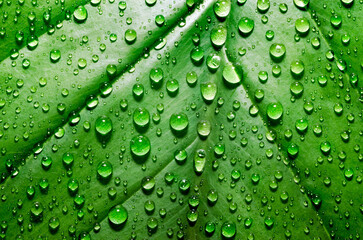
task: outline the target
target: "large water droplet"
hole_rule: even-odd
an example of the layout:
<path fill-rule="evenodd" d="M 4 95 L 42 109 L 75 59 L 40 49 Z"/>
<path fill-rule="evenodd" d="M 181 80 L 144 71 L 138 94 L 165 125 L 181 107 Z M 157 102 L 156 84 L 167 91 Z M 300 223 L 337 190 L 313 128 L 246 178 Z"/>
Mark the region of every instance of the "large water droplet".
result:
<path fill-rule="evenodd" d="M 176 135 L 183 133 L 184 133 L 187 128 L 189 124 L 188 118 L 186 114 L 184 113 L 179 113 L 177 114 L 173 114 L 171 115 L 169 123 L 172 130 Z"/>
<path fill-rule="evenodd" d="M 132 44 L 136 41 L 137 35 L 136 31 L 133 29 L 129 29 L 125 31 L 125 40 L 127 44 Z"/>
<path fill-rule="evenodd" d="M 254 27 L 254 21 L 251 19 L 246 17 L 242 17 L 244 18 L 241 18 L 238 24 L 239 32 L 240 30 L 241 35 L 245 37 L 249 35 L 253 31 Z"/>
<path fill-rule="evenodd" d="M 308 5 L 310 1 L 311 0 L 294 0 L 294 2 L 295 6 L 302 10 L 307 10 Z"/>
<path fill-rule="evenodd" d="M 58 62 L 61 57 L 61 53 L 60 50 L 52 50 L 50 53 L 50 59 L 53 63 Z"/>
<path fill-rule="evenodd" d="M 227 87 L 234 87 L 238 86 L 241 82 L 242 76 L 243 76 L 243 72 L 242 69 L 231 64 L 229 64 L 224 67 L 222 75 L 224 81 Z"/>
<path fill-rule="evenodd" d="M 225 44 L 227 37 L 227 29 L 225 26 L 221 25 L 219 25 L 211 30 L 210 37 L 212 43 L 216 48 L 220 48 L 221 47 Z"/>
<path fill-rule="evenodd" d="M 309 32 L 310 28 L 310 24 L 308 19 L 306 18 L 300 18 L 296 20 L 295 24 L 295 28 L 298 33 L 302 36 L 308 35 L 306 34 Z"/>
<path fill-rule="evenodd" d="M 265 13 L 269 10 L 270 6 L 270 1 L 268 0 L 257 0 L 257 8 L 260 13 Z"/>
<path fill-rule="evenodd" d="M 206 139 L 209 135 L 211 131 L 211 123 L 207 120 L 202 120 L 198 122 L 197 126 L 197 130 L 198 134 L 202 139 Z"/>
<path fill-rule="evenodd" d="M 190 54 L 191 59 L 194 64 L 198 66 L 199 64 L 200 66 L 204 59 L 204 51 L 203 49 L 199 47 L 194 47 L 196 48 L 193 48 Z"/>
<path fill-rule="evenodd" d="M 305 67 L 304 68 L 304 63 L 300 60 L 295 60 L 297 61 L 293 61 L 290 66 L 290 70 L 293 76 L 294 77 L 298 79 L 302 77 L 304 73 Z"/>
<path fill-rule="evenodd" d="M 269 52 L 272 60 L 276 62 L 281 62 L 285 55 L 286 51 L 285 44 L 275 43 L 270 46 Z"/>
<path fill-rule="evenodd" d="M 204 83 L 200 84 L 200 88 L 201 94 L 205 102 L 210 103 L 214 100 L 217 92 L 217 85 L 214 83 L 208 82 L 210 83 Z"/>
<path fill-rule="evenodd" d="M 194 156 L 194 171 L 199 175 L 203 173 L 206 163 L 206 154 L 204 150 L 202 149 L 198 149 L 200 150 L 197 150 Z"/>
<path fill-rule="evenodd" d="M 281 117 L 283 113 L 283 107 L 281 103 L 277 102 L 275 103 L 270 103 L 267 107 L 267 115 L 270 120 L 275 121 L 279 120 Z"/>
<path fill-rule="evenodd" d="M 142 158 L 146 157 L 149 153 L 151 148 L 151 144 L 149 139 L 146 136 L 141 135 L 134 137 L 130 142 L 130 148 L 133 155 L 138 158 Z"/>
<path fill-rule="evenodd" d="M 236 234 L 236 227 L 235 223 L 231 222 L 227 222 L 223 223 L 223 224 L 221 228 L 221 233 L 223 237 L 229 239 L 233 238 Z"/>
<path fill-rule="evenodd" d="M 101 135 L 101 136 L 105 136 L 109 134 L 112 130 L 113 129 L 112 122 L 110 118 L 106 116 L 102 116 L 98 118 L 97 119 L 95 125 L 95 126 L 97 133 Z"/>
<path fill-rule="evenodd" d="M 110 209 L 110 210 L 108 213 L 108 219 L 110 224 L 112 228 L 117 230 L 121 228 L 123 224 L 127 221 L 128 217 L 128 213 L 126 209 L 121 205 L 117 205 Z"/>
<path fill-rule="evenodd" d="M 151 69 L 149 76 L 151 83 L 151 87 L 157 89 L 161 87 L 163 81 L 164 75 L 164 74 L 161 68 L 153 68 L 155 69 Z"/>
<path fill-rule="evenodd" d="M 231 4 L 230 0 L 219 0 L 215 2 L 214 7 L 214 12 L 216 15 L 218 17 L 222 19 L 226 18 L 228 15 L 231 9 Z"/>
<path fill-rule="evenodd" d="M 146 130 L 144 129 L 148 127 L 150 120 L 150 115 L 147 109 L 143 108 L 136 108 L 133 114 L 133 121 L 135 125 L 139 131 L 142 130 Z"/>
<path fill-rule="evenodd" d="M 97 167 L 97 176 L 100 181 L 103 182 L 109 181 L 111 177 L 113 172 L 113 168 L 111 163 L 107 161 L 103 161 L 99 163 Z"/>
<path fill-rule="evenodd" d="M 78 6 L 75 10 L 73 14 L 74 16 L 75 21 L 79 23 L 80 23 L 84 22 L 87 18 L 88 15 L 87 10 L 84 6 Z"/>

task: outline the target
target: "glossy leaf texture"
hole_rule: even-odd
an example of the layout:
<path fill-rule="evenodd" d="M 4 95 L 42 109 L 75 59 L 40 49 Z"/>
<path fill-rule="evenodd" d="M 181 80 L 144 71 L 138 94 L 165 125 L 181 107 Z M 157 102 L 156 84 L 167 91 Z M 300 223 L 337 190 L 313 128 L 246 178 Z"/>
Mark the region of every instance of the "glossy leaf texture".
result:
<path fill-rule="evenodd" d="M 305 0 L 272 1 L 266 0 L 197 0 L 67 1 L 0 1 L 3 14 L 0 29 L 0 73 L 0 162 L 1 178 L 0 239 L 166 239 L 360 239 L 362 235 L 362 134 L 362 33 L 359 28 L 362 21 L 362 0 L 333 0 L 329 1 Z"/>

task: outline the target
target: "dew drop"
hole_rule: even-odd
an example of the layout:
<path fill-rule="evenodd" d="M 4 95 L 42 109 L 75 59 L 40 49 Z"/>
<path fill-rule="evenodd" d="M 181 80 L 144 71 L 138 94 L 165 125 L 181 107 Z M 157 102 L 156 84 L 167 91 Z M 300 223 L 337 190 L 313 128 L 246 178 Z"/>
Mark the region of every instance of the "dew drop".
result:
<path fill-rule="evenodd" d="M 102 181 L 106 181 L 110 180 L 111 177 L 113 172 L 113 168 L 111 163 L 107 161 L 103 161 L 99 163 L 97 167 L 97 175 L 98 179 Z"/>
<path fill-rule="evenodd" d="M 203 173 L 206 163 L 206 154 L 204 150 L 202 149 L 198 149 L 200 150 L 197 150 L 194 156 L 194 169 L 195 173 L 199 175 Z"/>
<path fill-rule="evenodd" d="M 111 119 L 109 117 L 105 116 L 98 117 L 95 124 L 96 132 L 102 136 L 106 136 L 107 135 L 111 132 L 113 128 Z"/>
<path fill-rule="evenodd" d="M 231 4 L 230 0 L 219 0 L 215 2 L 214 7 L 214 12 L 217 17 L 223 19 L 227 17 L 231 9 Z"/>
<path fill-rule="evenodd" d="M 211 30 L 210 37 L 212 43 L 216 48 L 220 48 L 221 47 L 225 44 L 227 37 L 227 29 L 225 26 L 221 25 L 219 25 Z"/>
<path fill-rule="evenodd" d="M 130 147 L 132 154 L 136 157 L 142 158 L 146 157 L 149 153 L 151 148 L 151 144 L 149 139 L 146 136 L 140 135 L 139 136 L 133 137 L 131 141 L 130 142 Z"/>
<path fill-rule="evenodd" d="M 270 103 L 267 107 L 267 115 L 270 120 L 275 121 L 279 120 L 282 116 L 283 112 L 283 107 L 281 103 L 277 102 L 275 103 Z"/>
<path fill-rule="evenodd" d="M 214 83 L 208 82 L 210 83 L 204 83 L 200 84 L 200 88 L 201 94 L 203 98 L 203 100 L 207 102 L 207 103 L 211 103 L 215 98 L 217 91 L 217 85 Z"/>
<path fill-rule="evenodd" d="M 285 55 L 286 51 L 285 44 L 275 43 L 270 46 L 269 52 L 272 60 L 276 62 L 281 62 Z"/>
<path fill-rule="evenodd" d="M 223 224 L 221 228 L 221 233 L 223 237 L 229 239 L 233 238 L 236 234 L 236 227 L 235 223 L 231 222 L 227 222 L 223 223 Z"/>
<path fill-rule="evenodd" d="M 180 133 L 184 132 L 187 128 L 189 124 L 188 118 L 186 114 L 184 113 L 178 113 L 176 114 L 172 114 L 169 121 L 170 125 L 171 128 L 173 132 L 177 134 Z"/>
<path fill-rule="evenodd" d="M 112 228 L 117 229 L 118 229 L 127 221 L 128 217 L 128 213 L 126 209 L 121 205 L 117 205 L 110 209 L 110 210 L 108 213 L 108 219 L 110 224 Z"/>
<path fill-rule="evenodd" d="M 74 18 L 76 22 L 80 23 L 84 22 L 87 18 L 88 15 L 87 10 L 84 6 L 78 6 L 75 10 L 73 14 Z"/>
<path fill-rule="evenodd" d="M 243 72 L 242 69 L 231 64 L 227 64 L 223 69 L 223 71 L 222 76 L 225 83 L 228 87 L 234 87 L 238 86 L 241 82 L 242 76 L 243 76 Z"/>
<path fill-rule="evenodd" d="M 132 44 L 136 41 L 137 35 L 136 31 L 133 29 L 129 29 L 125 31 L 125 40 L 127 44 Z"/>
<path fill-rule="evenodd" d="M 241 35 L 245 37 L 251 34 L 254 28 L 254 21 L 251 19 L 246 17 L 242 17 L 239 22 L 238 25 L 239 31 L 241 34 Z"/>

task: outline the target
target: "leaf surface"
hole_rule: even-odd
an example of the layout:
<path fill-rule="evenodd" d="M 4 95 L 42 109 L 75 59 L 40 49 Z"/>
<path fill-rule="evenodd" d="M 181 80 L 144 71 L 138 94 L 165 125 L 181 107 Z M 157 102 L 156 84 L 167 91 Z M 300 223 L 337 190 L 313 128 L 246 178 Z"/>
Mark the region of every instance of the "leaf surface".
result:
<path fill-rule="evenodd" d="M 140 0 L 126 2 L 126 10 L 118 2 L 102 2 L 98 5 L 74 2 L 69 7 L 86 6 L 88 17 L 81 23 L 69 18 L 53 35 L 39 35 L 39 46 L 32 50 L 22 47 L 18 59 L 4 58 L 0 67 L 4 79 L 0 91 L 3 130 L 0 130 L 2 153 L 1 219 L 2 238 L 13 239 L 20 236 L 26 239 L 47 238 L 114 239 L 224 239 L 228 238 L 245 239 L 336 239 L 359 238 L 362 233 L 361 153 L 360 149 L 362 133 L 361 82 L 354 79 L 361 74 L 361 33 L 352 29 L 361 18 L 361 3 L 356 1 L 350 6 L 337 1 L 324 2 L 312 1 L 305 7 L 298 7 L 299 0 L 286 2 L 287 13 L 279 2 L 260 1 L 205 1 L 201 3 L 157 1 L 153 7 Z M 275 57 L 271 50 L 274 43 L 287 48 L 283 58 Z M 296 20 L 301 19 L 309 24 L 309 30 L 304 34 L 296 30 Z M 137 40 L 128 43 L 125 39 L 126 29 L 135 29 Z M 55 63 L 50 60 L 50 50 L 61 50 L 61 59 Z M 343 16 L 341 26 L 332 27 L 330 16 Z M 155 18 L 160 13 L 167 19 L 162 27 L 156 24 Z M 249 19 L 255 21 L 251 32 L 241 22 Z M 123 222 L 121 213 L 113 210 L 125 208 L 128 218 Z M 63 113 L 57 109 L 59 102 L 67 107 Z M 30 67 L 24 68 L 23 59 L 29 59 Z M 220 11 L 221 6 L 231 7 L 229 12 Z M 1 41 L 15 44 L 8 36 Z M 187 122 L 175 121 L 176 114 Z M 350 43 L 344 42 L 349 31 Z M 33 197 L 29 193 L 33 187 L 36 191 Z"/>

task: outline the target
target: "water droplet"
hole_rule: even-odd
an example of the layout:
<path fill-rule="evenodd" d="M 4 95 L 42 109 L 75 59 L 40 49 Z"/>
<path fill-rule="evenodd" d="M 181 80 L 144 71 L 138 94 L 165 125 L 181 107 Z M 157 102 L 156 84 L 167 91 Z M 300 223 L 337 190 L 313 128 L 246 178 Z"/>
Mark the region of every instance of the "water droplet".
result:
<path fill-rule="evenodd" d="M 111 163 L 107 161 L 103 161 L 99 163 L 97 167 L 97 176 L 100 181 L 105 182 L 109 181 L 111 177 L 113 172 L 113 168 Z"/>
<path fill-rule="evenodd" d="M 213 222 L 209 221 L 205 224 L 205 225 L 204 229 L 207 235 L 208 236 L 212 236 L 215 231 L 216 226 L 215 225 Z"/>
<path fill-rule="evenodd" d="M 97 119 L 95 125 L 95 126 L 97 133 L 101 135 L 101 136 L 105 136 L 109 134 L 112 130 L 113 129 L 112 122 L 110 118 L 106 116 L 102 116 L 98 118 Z"/>
<path fill-rule="evenodd" d="M 296 130 L 301 134 L 302 134 L 306 133 L 308 126 L 308 121 L 304 119 L 298 119 L 295 123 Z"/>
<path fill-rule="evenodd" d="M 180 165 L 184 164 L 186 162 L 187 158 L 187 153 L 185 149 L 181 149 L 183 150 L 177 150 L 174 154 L 174 158 L 176 162 Z"/>
<path fill-rule="evenodd" d="M 198 78 L 197 74 L 193 71 L 189 72 L 186 75 L 186 81 L 188 85 L 192 87 L 196 85 Z"/>
<path fill-rule="evenodd" d="M 280 3 L 279 5 L 279 9 L 281 13 L 286 13 L 288 11 L 288 7 L 286 3 Z"/>
<path fill-rule="evenodd" d="M 125 40 L 127 44 L 132 44 L 136 41 L 137 35 L 136 31 L 133 29 L 129 29 L 125 31 Z"/>
<path fill-rule="evenodd" d="M 283 107 L 281 103 L 277 102 L 275 103 L 270 103 L 267 108 L 267 115 L 270 120 L 275 121 L 279 120 L 282 116 L 283 112 Z"/>
<path fill-rule="evenodd" d="M 245 37 L 251 34 L 254 28 L 254 21 L 251 19 L 246 17 L 242 17 L 244 18 L 241 18 L 238 24 L 239 32 L 240 30 L 241 35 Z"/>
<path fill-rule="evenodd" d="M 227 29 L 225 26 L 221 25 L 219 25 L 211 30 L 210 37 L 212 43 L 216 48 L 220 48 L 221 47 L 225 44 L 227 37 Z"/>
<path fill-rule="evenodd" d="M 271 217 L 266 217 L 264 221 L 265 225 L 267 229 L 271 229 L 273 227 L 274 221 Z"/>
<path fill-rule="evenodd" d="M 212 53 L 214 54 L 210 54 L 207 58 L 207 59 L 206 63 L 209 70 L 213 73 L 217 71 L 220 65 L 221 61 L 221 59 L 219 55 Z"/>
<path fill-rule="evenodd" d="M 159 89 L 161 86 L 163 81 L 164 75 L 164 74 L 161 68 L 155 68 L 151 69 L 149 76 L 151 83 L 151 87 L 157 89 Z"/>
<path fill-rule="evenodd" d="M 236 234 L 236 227 L 235 223 L 231 222 L 227 222 L 223 223 L 223 224 L 221 228 L 221 233 L 223 237 L 228 239 L 233 238 Z"/>
<path fill-rule="evenodd" d="M 210 83 L 204 83 L 200 84 L 200 88 L 201 94 L 205 102 L 206 101 L 207 103 L 211 103 L 215 98 L 217 91 L 217 85 L 214 83 L 208 82 Z"/>
<path fill-rule="evenodd" d="M 234 87 L 238 86 L 241 82 L 242 76 L 243 76 L 243 72 L 241 68 L 233 65 L 231 64 L 229 64 L 224 67 L 222 75 L 225 83 L 228 87 Z"/>
<path fill-rule="evenodd" d="M 74 161 L 74 157 L 73 154 L 69 153 L 64 153 L 62 157 L 62 161 L 64 166 L 68 169 L 72 167 Z"/>
<path fill-rule="evenodd" d="M 330 21 L 331 25 L 335 28 L 337 29 L 340 28 L 340 27 L 342 23 L 342 17 L 339 15 L 335 14 L 331 16 Z"/>
<path fill-rule="evenodd" d="M 35 222 L 39 222 L 42 221 L 43 215 L 43 209 L 44 211 L 43 205 L 39 202 L 35 202 L 32 206 L 30 210 L 31 217 L 31 221 Z"/>
<path fill-rule="evenodd" d="M 181 179 L 179 182 L 179 189 L 181 193 L 186 194 L 189 192 L 191 183 L 190 182 L 188 179 Z"/>
<path fill-rule="evenodd" d="M 149 153 L 151 148 L 150 140 L 145 136 L 140 135 L 135 137 L 130 141 L 130 148 L 133 155 L 138 158 L 142 158 L 146 157 Z"/>
<path fill-rule="evenodd" d="M 207 198 L 209 205 L 213 206 L 214 205 L 215 205 L 218 199 L 218 194 L 216 190 L 213 189 L 209 191 L 207 197 Z"/>
<path fill-rule="evenodd" d="M 270 1 L 268 0 L 257 0 L 257 8 L 260 13 L 265 13 L 269 10 L 270 6 Z"/>
<path fill-rule="evenodd" d="M 50 53 L 50 59 L 53 63 L 58 62 L 61 57 L 61 53 L 60 50 L 52 50 Z"/>
<path fill-rule="evenodd" d="M 128 213 L 126 209 L 121 205 L 117 205 L 110 209 L 110 210 L 108 213 L 108 219 L 110 224 L 113 229 L 120 229 L 125 222 L 126 224 L 126 222 L 128 218 Z"/>
<path fill-rule="evenodd" d="M 197 150 L 194 156 L 194 171 L 199 175 L 203 173 L 206 163 L 206 154 L 204 150 L 202 149 L 198 149 L 200 150 Z"/>
<path fill-rule="evenodd" d="M 201 65 L 204 59 L 204 51 L 203 49 L 199 47 L 194 47 L 196 48 L 193 48 L 190 54 L 190 57 L 193 63 L 198 66 L 199 65 Z"/>
<path fill-rule="evenodd" d="M 217 17 L 223 19 L 227 17 L 231 9 L 231 2 L 228 0 L 219 0 L 215 2 L 214 7 L 214 12 Z"/>
<path fill-rule="evenodd" d="M 79 183 L 76 179 L 72 178 L 70 179 L 69 180 L 67 186 L 69 192 L 73 197 L 78 191 L 79 187 Z"/>
<path fill-rule="evenodd" d="M 311 0 L 294 0 L 294 2 L 295 6 L 302 10 L 307 10 L 308 5 L 310 1 Z"/>
<path fill-rule="evenodd" d="M 147 228 L 150 233 L 155 233 L 158 227 L 158 220 L 156 218 L 152 217 L 148 219 L 147 224 Z"/>
<path fill-rule="evenodd" d="M 298 79 L 302 77 L 304 73 L 305 68 L 304 67 L 304 63 L 300 60 L 295 60 L 297 61 L 293 61 L 290 66 L 290 70 L 293 76 L 294 77 Z"/>
<path fill-rule="evenodd" d="M 139 131 L 143 131 L 148 127 L 150 120 L 150 115 L 147 109 L 143 108 L 136 108 L 133 114 L 133 121 Z"/>
<path fill-rule="evenodd" d="M 43 169 L 48 170 L 49 170 L 50 166 L 51 167 L 53 160 L 52 162 L 52 158 L 45 156 L 41 159 L 43 160 L 41 162 Z"/>
<path fill-rule="evenodd" d="M 296 20 L 295 24 L 295 28 L 298 33 L 302 36 L 306 36 L 310 29 L 310 24 L 308 19 L 306 18 L 300 18 Z"/>
<path fill-rule="evenodd" d="M 290 86 L 290 90 L 293 96 L 297 98 L 301 96 L 304 90 L 304 87 L 302 83 L 298 82 L 293 82 Z"/>
<path fill-rule="evenodd" d="M 344 175 L 347 180 L 351 180 L 353 178 L 354 172 L 352 168 L 348 168 L 344 170 Z"/>
<path fill-rule="evenodd" d="M 270 46 L 269 52 L 272 60 L 276 62 L 281 62 L 285 55 L 286 51 L 285 44 L 275 43 Z"/>
<path fill-rule="evenodd" d="M 48 226 L 51 233 L 53 234 L 57 232 L 60 226 L 60 222 L 58 218 L 57 217 L 54 217 L 50 218 Z"/>
<path fill-rule="evenodd" d="M 171 79 L 166 82 L 166 88 L 169 95 L 173 97 L 176 96 L 179 90 L 179 82 L 175 79 Z"/>
<path fill-rule="evenodd" d="M 75 10 L 73 14 L 74 18 L 76 22 L 80 23 L 84 22 L 87 18 L 88 15 L 87 10 L 84 6 L 78 6 Z"/>
<path fill-rule="evenodd" d="M 80 69 L 84 69 L 87 65 L 87 60 L 83 58 L 79 58 L 81 59 L 78 59 L 78 66 Z"/>
<path fill-rule="evenodd" d="M 209 135 L 211 131 L 211 123 L 207 120 L 202 120 L 198 122 L 197 126 L 197 130 L 198 134 L 202 139 L 206 139 Z"/>
<path fill-rule="evenodd" d="M 152 192 L 155 186 L 156 181 L 155 181 L 154 177 L 150 176 L 146 176 L 148 177 L 144 177 L 141 182 L 142 190 L 145 192 L 143 193 L 150 194 Z"/>
<path fill-rule="evenodd" d="M 145 0 L 145 3 L 150 7 L 156 4 L 157 0 Z"/>
<path fill-rule="evenodd" d="M 326 141 L 324 143 L 323 141 L 320 145 L 320 149 L 321 151 L 324 155 L 328 155 L 329 154 L 331 150 L 331 146 L 330 142 Z"/>
<path fill-rule="evenodd" d="M 188 118 L 186 114 L 184 113 L 179 113 L 177 114 L 172 114 L 169 121 L 170 125 L 171 128 L 174 133 L 174 134 L 178 135 L 185 132 L 189 124 Z"/>
<path fill-rule="evenodd" d="M 311 45 L 312 45 L 314 49 L 319 49 L 320 47 L 320 38 L 318 37 L 313 37 L 311 40 Z"/>
<path fill-rule="evenodd" d="M 162 15 L 158 15 L 155 17 L 155 21 L 156 25 L 160 27 L 164 25 L 165 21 L 165 17 Z"/>
<path fill-rule="evenodd" d="M 353 5 L 354 1 L 355 0 L 341 0 L 342 3 L 344 7 L 349 8 Z"/>
<path fill-rule="evenodd" d="M 292 143 L 288 146 L 287 150 L 287 154 L 288 152 L 289 157 L 294 158 L 296 158 L 299 152 L 299 148 L 297 144 L 293 143 Z"/>

